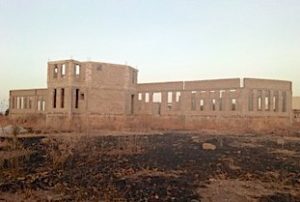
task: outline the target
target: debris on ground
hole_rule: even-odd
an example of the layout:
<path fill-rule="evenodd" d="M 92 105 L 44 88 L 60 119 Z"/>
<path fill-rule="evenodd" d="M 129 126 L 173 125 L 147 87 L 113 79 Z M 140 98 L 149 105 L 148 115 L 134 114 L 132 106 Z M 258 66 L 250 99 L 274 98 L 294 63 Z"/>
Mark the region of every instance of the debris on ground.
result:
<path fill-rule="evenodd" d="M 206 150 L 215 150 L 216 148 L 216 146 L 212 144 L 208 143 L 203 143 L 202 146 L 203 149 Z"/>

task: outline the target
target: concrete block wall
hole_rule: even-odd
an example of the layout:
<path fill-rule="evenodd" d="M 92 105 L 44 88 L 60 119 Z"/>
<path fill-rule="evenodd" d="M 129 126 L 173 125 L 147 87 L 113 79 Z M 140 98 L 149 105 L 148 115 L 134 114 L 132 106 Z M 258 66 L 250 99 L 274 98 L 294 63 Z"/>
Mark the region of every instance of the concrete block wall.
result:
<path fill-rule="evenodd" d="M 96 128 L 117 126 L 117 128 L 136 127 L 142 127 L 154 129 L 186 129 L 213 128 L 217 129 L 236 128 L 247 130 L 251 128 L 263 128 L 276 126 L 285 127 L 292 122 L 294 114 L 292 110 L 292 83 L 288 81 L 246 78 L 242 80 L 238 78 L 195 81 L 183 81 L 152 83 L 138 83 L 138 71 L 130 66 L 97 62 L 82 62 L 74 60 L 62 60 L 48 63 L 47 89 L 10 91 L 10 105 L 11 115 L 15 117 L 31 114 L 44 114 L 48 126 L 67 129 L 75 126 Z M 40 107 L 41 101 L 44 107 Z"/>
<path fill-rule="evenodd" d="M 46 114 L 48 109 L 47 107 L 48 97 L 48 90 L 46 89 L 33 89 L 31 90 L 18 90 L 10 91 L 10 95 L 9 104 L 10 114 L 16 116 L 20 115 L 39 114 Z"/>
<path fill-rule="evenodd" d="M 292 108 L 291 103 L 292 93 L 291 82 L 287 81 L 283 81 L 259 79 L 250 79 L 248 78 L 241 81 L 240 79 L 229 79 L 202 81 L 174 82 L 158 83 L 138 84 L 137 89 L 138 97 L 136 109 L 136 114 L 161 115 L 189 115 L 212 116 L 232 116 L 236 115 L 243 116 L 275 116 L 292 117 Z M 158 93 L 161 95 L 161 101 L 157 102 L 152 96 Z M 152 110 L 159 106 L 160 110 Z"/>

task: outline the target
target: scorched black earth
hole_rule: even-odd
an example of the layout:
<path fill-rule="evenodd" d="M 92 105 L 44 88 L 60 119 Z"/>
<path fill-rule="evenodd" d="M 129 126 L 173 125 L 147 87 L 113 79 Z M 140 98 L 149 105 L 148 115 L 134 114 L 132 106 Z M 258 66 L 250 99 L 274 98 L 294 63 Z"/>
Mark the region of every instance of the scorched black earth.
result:
<path fill-rule="evenodd" d="M 281 137 L 246 135 L 241 136 L 167 133 L 163 134 L 119 136 L 80 136 L 72 137 L 72 133 L 64 137 L 55 136 L 19 138 L 18 150 L 24 151 L 24 155 L 5 157 L 0 169 L 0 200 L 13 201 L 17 199 L 27 200 L 56 201 L 174 201 L 220 201 L 227 197 L 231 201 L 300 201 L 300 141 Z M 15 150 L 3 147 L 0 151 L 8 153 Z M 279 144 L 277 139 L 283 139 L 284 143 Z M 205 148 L 204 143 L 211 146 L 213 148 Z M 9 161 L 17 161 L 17 164 Z"/>

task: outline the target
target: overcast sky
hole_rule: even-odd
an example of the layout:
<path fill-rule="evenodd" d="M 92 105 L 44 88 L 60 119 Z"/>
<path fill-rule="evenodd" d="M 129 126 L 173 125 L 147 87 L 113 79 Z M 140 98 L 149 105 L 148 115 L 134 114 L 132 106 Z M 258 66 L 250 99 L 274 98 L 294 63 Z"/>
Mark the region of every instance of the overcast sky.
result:
<path fill-rule="evenodd" d="M 235 77 L 253 77 L 289 80 L 293 81 L 294 95 L 300 95 L 300 0 L 202 0 L 76 0 L 65 1 L 61 0 L 0 0 L 0 99 L 7 98 L 9 89 L 21 89 L 46 87 L 46 69 L 48 60 L 67 59 L 90 60 L 126 64 L 139 68 L 139 82 L 182 80 L 196 80 Z"/>

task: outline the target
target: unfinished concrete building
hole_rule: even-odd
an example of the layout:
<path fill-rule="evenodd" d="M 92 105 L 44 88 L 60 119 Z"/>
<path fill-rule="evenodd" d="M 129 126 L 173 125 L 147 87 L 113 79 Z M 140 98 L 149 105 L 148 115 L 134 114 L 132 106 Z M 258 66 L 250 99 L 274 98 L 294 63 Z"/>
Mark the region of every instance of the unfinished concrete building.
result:
<path fill-rule="evenodd" d="M 257 130 L 275 127 L 288 127 L 293 121 L 292 98 L 292 83 L 288 81 L 244 78 L 195 81 L 185 81 L 154 83 L 137 83 L 138 71 L 130 66 L 95 62 L 82 62 L 74 60 L 48 62 L 48 89 L 16 90 L 10 91 L 10 117 L 15 118 L 34 117 L 45 122 L 46 126 L 66 129 L 83 128 L 110 128 L 114 129 L 129 128 L 176 129 L 229 129 L 234 128 L 244 130 Z"/>
<path fill-rule="evenodd" d="M 294 113 L 294 121 L 298 123 L 300 123 L 300 97 L 293 97 L 293 102 L 292 102 L 293 104 L 293 108 L 292 106 Z"/>

